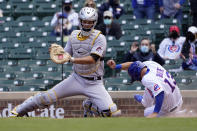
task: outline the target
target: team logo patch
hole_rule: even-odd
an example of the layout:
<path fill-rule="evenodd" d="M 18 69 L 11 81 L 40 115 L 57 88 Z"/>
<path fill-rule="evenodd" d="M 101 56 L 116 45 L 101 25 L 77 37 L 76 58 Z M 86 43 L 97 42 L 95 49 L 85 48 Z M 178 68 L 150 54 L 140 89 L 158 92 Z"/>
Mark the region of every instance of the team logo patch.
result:
<path fill-rule="evenodd" d="M 99 52 L 103 49 L 101 47 L 97 47 L 96 51 Z"/>
<path fill-rule="evenodd" d="M 169 52 L 173 53 L 178 52 L 179 52 L 180 48 L 180 46 L 178 45 L 170 45 L 168 48 Z"/>
<path fill-rule="evenodd" d="M 158 91 L 160 88 L 158 84 L 155 84 L 154 87 L 154 91 Z"/>

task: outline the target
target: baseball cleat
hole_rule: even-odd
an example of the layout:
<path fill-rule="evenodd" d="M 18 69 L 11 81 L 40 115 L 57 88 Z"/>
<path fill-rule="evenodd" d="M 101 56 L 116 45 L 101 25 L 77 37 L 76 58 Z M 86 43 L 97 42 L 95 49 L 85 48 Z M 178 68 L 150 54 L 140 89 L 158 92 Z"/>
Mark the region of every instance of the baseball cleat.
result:
<path fill-rule="evenodd" d="M 121 116 L 121 110 L 117 110 L 117 111 L 112 113 L 111 115 L 112 117 L 116 117 Z"/>
<path fill-rule="evenodd" d="M 138 94 L 136 94 L 135 96 L 134 94 L 134 98 L 137 102 L 141 103 L 141 102 L 143 98 L 144 97 Z"/>
<path fill-rule="evenodd" d="M 16 108 L 16 106 L 11 112 L 10 116 L 8 117 L 18 117 L 19 114 L 17 113 Z"/>

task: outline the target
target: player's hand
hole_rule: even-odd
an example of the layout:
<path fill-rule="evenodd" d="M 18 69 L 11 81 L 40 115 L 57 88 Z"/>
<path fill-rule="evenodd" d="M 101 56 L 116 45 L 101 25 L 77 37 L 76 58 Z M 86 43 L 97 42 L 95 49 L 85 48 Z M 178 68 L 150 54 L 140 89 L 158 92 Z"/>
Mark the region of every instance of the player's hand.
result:
<path fill-rule="evenodd" d="M 174 4 L 174 6 L 176 9 L 180 9 L 181 7 L 182 6 L 178 3 Z"/>
<path fill-rule="evenodd" d="M 147 116 L 147 118 L 156 118 L 158 114 L 158 113 L 155 112 Z"/>
<path fill-rule="evenodd" d="M 107 63 L 108 66 L 113 69 L 116 67 L 116 64 L 114 60 L 108 60 Z"/>

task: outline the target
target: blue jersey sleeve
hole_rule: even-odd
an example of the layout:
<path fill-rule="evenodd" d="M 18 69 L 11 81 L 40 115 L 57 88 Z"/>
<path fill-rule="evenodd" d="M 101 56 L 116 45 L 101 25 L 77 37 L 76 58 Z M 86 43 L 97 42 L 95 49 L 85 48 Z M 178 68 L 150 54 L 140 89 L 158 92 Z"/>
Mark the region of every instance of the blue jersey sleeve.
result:
<path fill-rule="evenodd" d="M 164 97 L 164 91 L 160 92 L 155 98 L 155 105 L 154 112 L 159 113 L 161 109 L 163 103 Z"/>

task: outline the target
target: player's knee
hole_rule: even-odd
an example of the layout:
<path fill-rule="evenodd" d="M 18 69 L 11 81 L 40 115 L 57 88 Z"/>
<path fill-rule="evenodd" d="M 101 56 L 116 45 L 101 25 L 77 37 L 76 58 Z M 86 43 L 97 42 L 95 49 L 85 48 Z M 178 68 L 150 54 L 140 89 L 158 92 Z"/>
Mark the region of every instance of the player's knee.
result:
<path fill-rule="evenodd" d="M 57 101 L 57 98 L 55 93 L 51 91 L 47 91 L 49 92 L 44 92 L 38 93 L 38 94 L 34 96 L 35 103 L 40 107 L 45 107 Z"/>
<path fill-rule="evenodd" d="M 103 117 L 116 117 L 121 115 L 121 110 L 118 110 L 117 106 L 114 102 L 109 108 L 108 110 L 103 110 L 102 113 L 101 113 Z"/>

